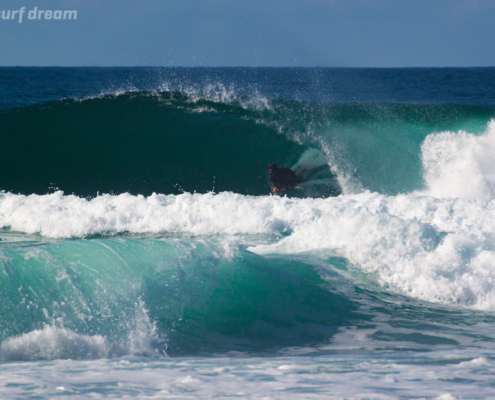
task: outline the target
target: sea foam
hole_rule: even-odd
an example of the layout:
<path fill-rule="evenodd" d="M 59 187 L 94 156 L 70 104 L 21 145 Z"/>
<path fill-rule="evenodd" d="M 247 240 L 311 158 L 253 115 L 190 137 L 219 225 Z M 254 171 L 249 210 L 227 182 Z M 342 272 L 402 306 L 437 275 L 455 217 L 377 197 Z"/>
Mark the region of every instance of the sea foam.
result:
<path fill-rule="evenodd" d="M 161 356 L 166 355 L 164 350 L 166 338 L 159 338 L 155 324 L 150 321 L 147 308 L 140 299 L 134 315 L 129 316 L 125 323 L 127 332 L 124 336 L 112 340 L 102 335 L 97 334 L 93 335 L 82 334 L 61 326 L 47 325 L 42 329 L 36 329 L 18 336 L 9 337 L 2 341 L 0 347 L 0 360 L 7 361 L 46 360 L 57 359 L 96 359 L 128 355 L 149 356 Z"/>
<path fill-rule="evenodd" d="M 495 121 L 491 119 L 485 133 L 478 136 L 462 131 L 456 133 L 452 132 L 444 132 L 431 134 L 427 136 L 421 147 L 426 189 L 425 193 L 437 197 L 458 197 L 489 200 L 495 198 Z"/>
<path fill-rule="evenodd" d="M 288 235 L 275 244 L 252 246 L 250 250 L 259 254 L 291 254 L 312 251 L 328 251 L 346 257 L 351 264 L 377 276 L 377 281 L 384 286 L 420 299 L 483 309 L 495 309 L 495 201 L 454 198 L 443 199 L 419 194 L 388 196 L 370 192 L 324 199 L 293 199 L 275 196 L 244 196 L 228 192 L 201 194 L 135 196 L 124 194 L 116 196 L 102 195 L 90 200 L 57 193 L 45 196 L 4 194 L 0 200 L 0 226 L 27 233 L 36 233 L 55 238 L 82 237 L 94 234 L 169 232 L 203 235 L 265 234 Z"/>
<path fill-rule="evenodd" d="M 110 347 L 107 339 L 100 335 L 91 336 L 77 333 L 66 329 L 50 326 L 48 326 L 43 329 L 31 331 L 20 336 L 9 338 L 3 341 L 0 347 L 0 358 L 4 361 L 9 361 L 51 359 L 84 359 L 107 358 L 110 352 Z"/>

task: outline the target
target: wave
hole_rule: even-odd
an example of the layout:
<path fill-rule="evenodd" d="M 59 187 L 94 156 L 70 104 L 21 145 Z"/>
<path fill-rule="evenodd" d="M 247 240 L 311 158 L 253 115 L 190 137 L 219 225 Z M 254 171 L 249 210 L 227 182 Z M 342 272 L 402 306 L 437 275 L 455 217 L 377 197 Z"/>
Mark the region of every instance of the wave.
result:
<path fill-rule="evenodd" d="M 132 193 L 137 194 L 223 191 L 227 190 L 248 194 L 270 193 L 265 166 L 274 161 L 283 164 L 294 162 L 303 151 L 304 147 L 279 135 L 272 129 L 244 118 L 246 113 L 242 108 L 206 101 L 192 101 L 186 95 L 173 93 L 158 95 L 138 93 L 90 99 L 84 101 L 68 100 L 23 108 L 0 115 L 0 122 L 4 130 L 4 145 L 0 165 L 1 174 L 0 188 L 10 192 L 43 194 L 58 188 L 83 197 L 99 193 Z"/>
<path fill-rule="evenodd" d="M 94 196 L 98 193 L 125 193 L 149 195 L 153 193 L 176 194 L 183 192 L 200 193 L 230 191 L 242 194 L 257 195 L 268 194 L 270 190 L 265 166 L 272 161 L 287 166 L 293 165 L 308 146 L 320 149 L 327 158 L 331 176 L 339 182 L 343 194 L 369 190 L 391 195 L 424 189 L 424 182 L 421 146 L 427 136 L 436 132 L 463 130 L 479 136 L 486 128 L 486 124 L 495 114 L 493 109 L 474 106 L 358 103 L 320 103 L 290 100 L 268 100 L 261 97 L 242 97 L 227 93 L 163 92 L 122 93 L 81 100 L 64 100 L 7 111 L 0 114 L 4 143 L 0 159 L 0 189 L 14 193 L 43 194 L 58 190 L 82 196 Z M 334 189 L 326 192 L 305 193 L 306 196 L 326 196 L 338 194 Z"/>
<path fill-rule="evenodd" d="M 354 303 L 341 295 L 331 283 L 321 279 L 316 271 L 302 261 L 264 258 L 220 242 L 200 240 L 195 241 L 167 239 L 155 240 L 108 239 L 85 241 L 69 241 L 36 248 L 2 249 L 0 259 L 2 296 L 0 326 L 3 340 L 0 355 L 4 360 L 66 358 L 95 358 L 134 354 L 143 355 L 212 353 L 218 351 L 273 351 L 284 347 L 319 343 L 328 339 L 352 319 L 360 318 Z"/>

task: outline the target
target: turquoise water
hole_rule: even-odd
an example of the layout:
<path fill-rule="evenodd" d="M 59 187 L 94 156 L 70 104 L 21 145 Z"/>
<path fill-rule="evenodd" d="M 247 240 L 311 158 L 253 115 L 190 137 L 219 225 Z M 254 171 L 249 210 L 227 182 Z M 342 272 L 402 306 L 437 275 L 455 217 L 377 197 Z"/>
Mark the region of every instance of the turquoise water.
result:
<path fill-rule="evenodd" d="M 1 103 L 0 212 L 0 359 L 2 395 L 6 398 L 124 398 L 385 398 L 487 398 L 493 396 L 495 297 L 495 131 L 492 69 L 424 70 L 235 69 L 20 69 L 0 69 L 0 86 L 30 78 L 27 90 L 12 84 Z M 304 186 L 282 196 L 272 194 L 265 166 L 272 161 L 284 166 L 294 165 L 309 147 L 321 151 L 328 163 L 317 177 L 324 183 Z"/>

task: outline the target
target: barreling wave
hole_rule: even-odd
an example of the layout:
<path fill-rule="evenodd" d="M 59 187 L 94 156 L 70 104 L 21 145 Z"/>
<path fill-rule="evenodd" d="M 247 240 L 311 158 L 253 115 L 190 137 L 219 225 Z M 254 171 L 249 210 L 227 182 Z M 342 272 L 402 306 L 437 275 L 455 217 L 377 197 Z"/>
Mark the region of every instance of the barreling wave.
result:
<path fill-rule="evenodd" d="M 181 92 L 138 92 L 104 96 L 82 100 L 64 100 L 7 111 L 0 114 L 3 141 L 0 160 L 0 190 L 28 194 L 44 194 L 58 189 L 81 196 L 93 196 L 99 193 L 125 193 L 149 195 L 153 193 L 176 194 L 187 192 L 231 191 L 242 194 L 261 195 L 271 192 L 265 168 L 270 161 L 283 165 L 292 165 L 309 145 L 325 152 L 331 172 L 337 179 L 344 193 L 358 192 L 366 189 L 386 194 L 396 194 L 422 189 L 424 185 L 420 145 L 428 135 L 435 132 L 464 130 L 476 134 L 481 133 L 495 113 L 492 109 L 474 106 L 356 103 L 326 104 L 288 100 L 271 100 L 230 96 L 203 95 Z M 332 190 L 328 195 L 339 194 Z"/>
<path fill-rule="evenodd" d="M 223 191 L 227 190 L 241 193 L 261 194 L 269 191 L 265 166 L 273 160 L 282 164 L 292 161 L 304 150 L 301 146 L 277 134 L 271 129 L 246 119 L 242 108 L 204 101 L 189 105 L 187 96 L 171 93 L 157 96 L 139 93 L 90 99 L 84 101 L 66 100 L 7 112 L 0 116 L 4 142 L 0 164 L 1 176 L 0 188 L 7 191 L 26 193 L 45 193 L 54 187 L 82 196 L 94 195 L 98 192 L 111 193 L 129 192 L 137 194 Z"/>

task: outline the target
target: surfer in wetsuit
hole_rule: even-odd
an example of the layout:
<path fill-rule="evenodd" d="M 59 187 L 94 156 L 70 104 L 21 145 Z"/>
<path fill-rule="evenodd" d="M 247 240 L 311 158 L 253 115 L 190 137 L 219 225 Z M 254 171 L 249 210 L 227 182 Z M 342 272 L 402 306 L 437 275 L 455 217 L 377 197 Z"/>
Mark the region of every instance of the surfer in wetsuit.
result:
<path fill-rule="evenodd" d="M 285 190 L 292 190 L 296 186 L 302 181 L 302 177 L 296 175 L 294 171 L 288 168 L 278 168 L 277 163 L 270 163 L 267 168 L 269 172 L 269 177 L 274 186 L 273 193 Z"/>

